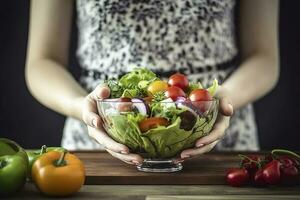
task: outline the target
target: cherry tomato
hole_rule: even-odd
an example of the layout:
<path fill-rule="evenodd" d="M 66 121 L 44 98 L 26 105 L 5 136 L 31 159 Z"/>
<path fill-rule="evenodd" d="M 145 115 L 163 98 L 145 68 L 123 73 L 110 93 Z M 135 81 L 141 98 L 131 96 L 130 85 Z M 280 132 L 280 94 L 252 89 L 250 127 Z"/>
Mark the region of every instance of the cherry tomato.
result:
<path fill-rule="evenodd" d="M 159 92 L 165 92 L 167 90 L 168 86 L 169 85 L 165 82 L 160 80 L 155 80 L 157 81 L 152 82 L 148 87 L 147 89 L 148 93 L 149 96 L 153 96 L 155 94 Z"/>
<path fill-rule="evenodd" d="M 280 168 L 281 164 L 278 160 L 274 160 L 264 166 L 263 171 L 263 178 L 266 183 L 271 184 L 276 184 L 280 182 L 280 175 L 281 177 Z"/>
<path fill-rule="evenodd" d="M 248 182 L 249 178 L 249 174 L 247 170 L 243 168 L 239 169 L 240 168 L 236 168 L 228 171 L 226 178 L 227 183 L 232 186 L 237 187 L 244 185 Z"/>
<path fill-rule="evenodd" d="M 169 88 L 168 86 L 166 93 L 165 91 L 165 95 L 167 98 L 171 98 L 173 101 L 177 101 L 175 100 L 179 97 L 184 97 L 186 96 L 184 91 L 180 88 L 175 86 L 170 86 Z"/>
<path fill-rule="evenodd" d="M 195 89 L 190 93 L 189 98 L 195 106 L 199 108 L 202 113 L 207 112 L 205 111 L 209 110 L 210 106 L 211 105 L 209 101 L 213 99 L 212 98 L 209 92 L 205 89 Z"/>
<path fill-rule="evenodd" d="M 196 89 L 194 90 L 190 93 L 189 98 L 192 101 L 208 101 L 212 100 L 212 98 L 209 92 L 205 89 Z"/>
<path fill-rule="evenodd" d="M 117 110 L 121 112 L 128 112 L 132 110 L 132 103 L 130 98 L 126 97 L 121 97 L 119 100 L 118 104 L 117 105 Z"/>
<path fill-rule="evenodd" d="M 139 127 L 141 131 L 142 132 L 146 132 L 151 129 L 155 128 L 159 126 L 168 126 L 170 124 L 168 120 L 166 118 L 160 117 L 150 117 L 152 118 L 147 118 L 143 120 L 139 123 Z"/>
<path fill-rule="evenodd" d="M 186 76 L 182 74 L 178 73 L 177 73 L 173 75 L 169 78 L 168 84 L 171 86 L 175 86 L 180 88 L 185 91 L 188 89 L 189 83 L 189 82 Z"/>
<path fill-rule="evenodd" d="M 259 185 L 265 185 L 265 183 L 263 175 L 263 171 L 264 170 L 260 169 L 259 170 L 255 172 L 253 179 L 254 184 Z"/>
<path fill-rule="evenodd" d="M 285 184 L 294 184 L 297 180 L 299 173 L 299 172 L 296 166 L 293 165 L 287 166 L 282 165 L 280 170 L 281 172 L 281 181 Z"/>
<path fill-rule="evenodd" d="M 285 157 L 281 157 L 278 159 L 279 161 L 282 165 L 281 167 L 286 167 L 286 168 L 294 165 L 294 162 L 287 156 L 283 156 Z"/>

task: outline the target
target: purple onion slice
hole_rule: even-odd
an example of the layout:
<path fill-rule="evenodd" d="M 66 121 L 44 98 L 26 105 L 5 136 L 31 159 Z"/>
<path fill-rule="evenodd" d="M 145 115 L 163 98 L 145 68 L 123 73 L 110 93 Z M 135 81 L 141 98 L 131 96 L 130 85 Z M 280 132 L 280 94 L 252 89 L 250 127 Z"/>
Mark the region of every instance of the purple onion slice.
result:
<path fill-rule="evenodd" d="M 143 99 L 136 98 L 132 98 L 131 101 L 133 103 L 133 107 L 137 109 L 138 110 L 140 114 L 145 115 L 149 115 L 150 113 L 150 108 L 148 104 L 146 103 L 145 102 Z"/>

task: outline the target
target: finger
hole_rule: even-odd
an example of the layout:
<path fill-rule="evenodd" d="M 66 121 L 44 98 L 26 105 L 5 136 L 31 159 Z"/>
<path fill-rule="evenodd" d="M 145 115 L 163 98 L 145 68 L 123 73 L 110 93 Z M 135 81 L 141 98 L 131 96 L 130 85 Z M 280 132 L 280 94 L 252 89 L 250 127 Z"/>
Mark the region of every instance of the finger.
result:
<path fill-rule="evenodd" d="M 176 164 L 181 163 L 183 163 L 186 159 L 179 157 L 181 158 L 177 158 L 172 161 Z"/>
<path fill-rule="evenodd" d="M 102 99 L 109 98 L 110 94 L 110 90 L 108 86 L 104 84 L 101 84 L 97 86 L 92 93 L 92 97 L 96 100 L 98 99 Z"/>
<path fill-rule="evenodd" d="M 218 142 L 220 140 L 217 140 L 212 143 L 203 147 L 199 148 L 190 149 L 184 150 L 181 154 L 181 158 L 185 159 L 190 158 L 194 156 L 200 155 L 205 153 L 211 151 Z"/>
<path fill-rule="evenodd" d="M 220 111 L 223 115 L 228 116 L 234 115 L 233 114 L 233 107 L 229 99 L 230 98 L 225 97 L 221 97 L 223 98 L 220 98 Z"/>
<path fill-rule="evenodd" d="M 224 137 L 225 130 L 228 128 L 229 124 L 229 119 L 231 118 L 221 115 L 219 115 L 217 121 L 213 127 L 212 131 L 208 135 L 201 138 L 196 141 L 195 146 L 199 148 L 200 147 L 207 145 L 217 140 L 222 139 L 223 135 Z"/>
<path fill-rule="evenodd" d="M 83 106 L 82 118 L 85 123 L 89 126 L 97 128 L 101 126 L 101 119 L 99 115 L 97 113 L 97 106 L 95 100 L 90 96 L 92 95 L 89 95 L 85 98 Z"/>
<path fill-rule="evenodd" d="M 107 135 L 103 128 L 96 129 L 92 127 L 88 127 L 88 130 L 90 137 L 94 138 L 95 140 L 106 148 L 112 151 L 124 154 L 128 154 L 129 153 L 129 149 L 125 145 L 118 143 L 112 139 L 112 138 Z"/>
<path fill-rule="evenodd" d="M 123 161 L 124 162 L 131 164 L 137 165 L 142 163 L 143 162 L 143 158 L 140 155 L 136 154 L 129 154 L 125 155 L 123 154 L 117 153 L 108 149 L 106 150 L 113 156 Z"/>

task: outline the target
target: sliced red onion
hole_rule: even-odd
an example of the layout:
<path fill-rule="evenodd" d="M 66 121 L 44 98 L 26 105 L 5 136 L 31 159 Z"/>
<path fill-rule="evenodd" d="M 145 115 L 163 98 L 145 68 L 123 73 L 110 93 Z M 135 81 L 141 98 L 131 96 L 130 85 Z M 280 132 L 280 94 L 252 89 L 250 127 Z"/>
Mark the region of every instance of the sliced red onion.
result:
<path fill-rule="evenodd" d="M 149 115 L 150 113 L 150 109 L 148 104 L 143 101 L 145 100 L 137 98 L 132 98 L 134 99 L 131 99 L 132 104 L 133 102 L 133 107 L 137 109 L 138 110 L 140 114 L 145 115 Z"/>
<path fill-rule="evenodd" d="M 177 97 L 176 102 L 185 102 L 187 99 L 184 97 Z"/>

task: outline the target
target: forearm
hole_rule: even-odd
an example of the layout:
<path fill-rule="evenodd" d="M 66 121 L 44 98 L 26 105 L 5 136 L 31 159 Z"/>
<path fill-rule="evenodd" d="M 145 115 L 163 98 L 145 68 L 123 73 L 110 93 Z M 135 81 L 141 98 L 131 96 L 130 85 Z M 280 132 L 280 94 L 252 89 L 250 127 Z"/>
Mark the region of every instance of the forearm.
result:
<path fill-rule="evenodd" d="M 268 56 L 261 54 L 254 54 L 245 60 L 231 76 L 224 82 L 223 86 L 228 89 L 233 103 L 234 108 L 237 109 L 246 105 L 249 103 L 253 102 L 268 93 L 276 84 L 278 80 L 279 74 L 278 58 L 273 56 Z"/>
<path fill-rule="evenodd" d="M 26 65 L 26 82 L 29 89 L 32 95 L 41 103 L 47 107 L 64 115 L 73 117 L 81 120 L 81 107 L 83 100 L 87 93 L 76 81 L 68 71 L 65 67 L 51 59 L 41 59 L 37 60 L 31 61 Z"/>

